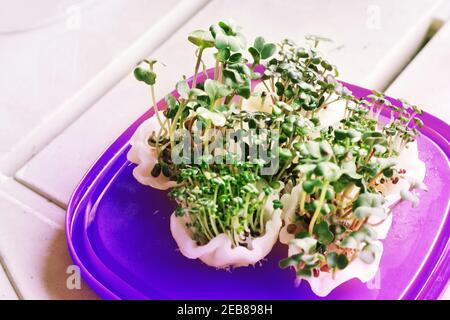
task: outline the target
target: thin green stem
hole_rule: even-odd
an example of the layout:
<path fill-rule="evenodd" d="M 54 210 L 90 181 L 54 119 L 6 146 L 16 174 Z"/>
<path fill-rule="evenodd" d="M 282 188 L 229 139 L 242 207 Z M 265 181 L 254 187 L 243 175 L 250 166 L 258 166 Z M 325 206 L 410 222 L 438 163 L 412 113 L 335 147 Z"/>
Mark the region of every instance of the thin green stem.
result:
<path fill-rule="evenodd" d="M 198 49 L 197 59 L 195 67 L 193 80 L 192 83 L 192 88 L 195 88 L 197 83 L 197 78 L 199 69 L 201 62 L 201 57 L 204 50 L 203 46 Z"/>
<path fill-rule="evenodd" d="M 323 185 L 319 200 L 319 203 L 314 213 L 309 225 L 309 234 L 312 235 L 317 218 L 318 219 L 326 194 L 329 183 L 326 179 Z"/>

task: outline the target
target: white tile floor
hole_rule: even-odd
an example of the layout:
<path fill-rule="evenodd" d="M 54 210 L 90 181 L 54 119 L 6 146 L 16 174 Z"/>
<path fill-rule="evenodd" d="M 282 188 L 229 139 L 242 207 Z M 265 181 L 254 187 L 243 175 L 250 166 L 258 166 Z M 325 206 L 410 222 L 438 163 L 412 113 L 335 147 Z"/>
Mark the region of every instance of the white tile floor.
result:
<path fill-rule="evenodd" d="M 450 69 L 449 65 L 450 51 L 450 23 L 446 23 L 441 29 L 411 63 L 405 69 L 388 89 L 387 93 L 392 96 L 405 97 L 410 101 L 423 106 L 426 110 L 450 124 L 450 77 L 449 73 Z"/>
<path fill-rule="evenodd" d="M 18 298 L 8 278 L 3 269 L 2 267 L 0 270 L 0 300 L 17 300 Z"/>
<path fill-rule="evenodd" d="M 5 178 L 0 185 L 0 250 L 2 264 L 10 276 L 19 297 L 25 299 L 92 299 L 96 297 L 83 282 L 80 289 L 69 290 L 65 283 L 70 275 L 66 272 L 72 263 L 67 250 L 64 229 L 64 214 L 63 210 L 9 178 Z"/>
<path fill-rule="evenodd" d="M 0 33 L 0 58 L 2 70 L 0 74 L 0 87 L 2 88 L 0 98 L 0 159 L 13 152 L 18 143 L 27 137 L 32 131 L 55 112 L 90 80 L 127 48 L 142 34 L 157 23 L 179 0 L 152 1 L 142 0 L 125 1 L 121 0 L 105 0 L 77 1 L 71 0 L 59 8 L 63 15 L 67 10 L 67 15 L 51 24 L 30 31 Z M 22 11 L 14 10 L 10 14 L 16 14 L 9 19 L 12 23 L 21 18 Z M 15 0 L 8 0 L 7 3 L 15 3 Z M 48 4 L 55 0 L 46 0 Z M 78 1 L 80 5 L 72 5 Z"/>
<path fill-rule="evenodd" d="M 75 298 L 96 298 L 88 288 L 69 290 L 65 286 L 67 266 L 71 263 L 67 253 L 63 229 L 64 211 L 45 199 L 49 199 L 64 208 L 75 185 L 96 158 L 115 137 L 149 106 L 148 91 L 128 75 L 78 118 L 68 118 L 69 126 L 41 150 L 19 170 L 3 171 L 21 182 L 3 176 L 0 185 L 0 257 L 3 265 L 20 298 L 32 299 Z M 239 7 L 232 0 L 216 0 L 204 6 L 205 1 L 188 1 L 198 12 L 151 55 L 163 61 L 168 67 L 159 67 L 158 92 L 160 96 L 172 89 L 174 82 L 184 74 L 191 75 L 193 47 L 186 41 L 186 34 L 193 29 L 207 27 L 216 20 L 231 17 L 243 26 L 250 39 L 262 33 L 267 39 L 274 40 L 287 36 L 299 41 L 309 32 L 334 38 L 335 42 L 322 50 L 341 68 L 342 79 L 373 88 L 385 88 L 396 74 L 400 72 L 418 48 L 435 16 L 445 20 L 444 9 L 435 10 L 446 1 L 436 0 L 363 0 L 348 0 L 345 5 L 330 0 L 310 1 L 282 1 L 264 0 L 239 2 Z M 79 29 L 67 29 L 67 17 L 52 25 L 32 31 L 16 34 L 2 34 L 3 25 L 0 21 L 0 65 L 5 72 L 0 73 L 0 115 L 0 168 L 15 168 L 16 160 L 10 153 L 31 128 L 37 127 L 88 81 L 94 79 L 97 73 L 143 33 L 156 23 L 163 13 L 173 13 L 173 5 L 179 1 L 110 0 L 106 6 L 105 1 L 95 0 L 81 14 L 82 21 Z M 426 110 L 450 120 L 440 101 L 450 100 L 449 90 L 438 90 L 432 96 L 418 93 L 417 88 L 431 84 L 424 75 L 432 75 L 442 81 L 442 88 L 448 87 L 448 73 L 450 67 L 433 69 L 431 62 L 444 60 L 450 49 L 448 25 L 446 25 L 389 88 L 389 93 L 406 97 L 423 104 Z M 15 298 L 16 294 L 0 267 L 0 298 Z M 11 73 L 17 80 L 10 82 Z M 123 63 L 120 59 L 112 64 Z"/>

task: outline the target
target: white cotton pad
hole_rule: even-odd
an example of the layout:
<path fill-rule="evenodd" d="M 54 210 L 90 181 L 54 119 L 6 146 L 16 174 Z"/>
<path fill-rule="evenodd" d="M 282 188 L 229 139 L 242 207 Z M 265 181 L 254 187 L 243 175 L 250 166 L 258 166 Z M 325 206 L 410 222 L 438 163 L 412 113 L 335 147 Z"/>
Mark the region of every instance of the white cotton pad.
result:
<path fill-rule="evenodd" d="M 271 104 L 272 106 L 272 101 L 270 97 L 266 97 L 264 100 L 264 103 L 262 103 L 262 98 L 258 95 L 263 92 L 267 92 L 267 90 L 263 84 L 264 83 L 259 83 L 255 88 L 253 92 L 259 94 L 255 96 L 250 96 L 250 98 L 248 99 L 244 99 L 242 102 L 242 110 L 244 110 L 250 112 L 261 112 L 271 113 L 272 109 Z"/>
<path fill-rule="evenodd" d="M 375 241 L 371 244 L 378 248 L 375 259 L 371 264 L 367 264 L 358 258 L 348 264 L 348 265 L 345 269 L 336 271 L 334 275 L 330 272 L 320 272 L 319 277 L 312 277 L 298 278 L 297 281 L 304 280 L 308 282 L 312 290 L 317 296 L 324 297 L 326 296 L 337 287 L 343 283 L 355 278 L 359 279 L 363 284 L 373 279 L 377 273 L 383 250 L 383 245 L 381 241 Z M 289 254 L 290 255 L 298 253 L 290 245 Z"/>
<path fill-rule="evenodd" d="M 323 110 L 318 111 L 316 117 L 320 118 L 320 126 L 325 127 L 332 126 L 340 122 L 344 117 L 346 106 L 346 100 L 338 100 L 328 105 L 326 109 L 321 109 Z M 332 94 L 329 99 L 329 101 L 334 101 L 339 97 L 335 94 Z"/>
<path fill-rule="evenodd" d="M 406 173 L 404 174 L 405 178 L 412 178 L 418 181 L 423 181 L 425 177 L 426 169 L 425 163 L 419 159 L 418 146 L 417 140 L 412 142 L 408 143 L 396 159 L 397 161 L 396 168 L 406 170 Z M 406 188 L 409 188 L 410 183 L 406 179 L 400 178 L 397 184 L 393 184 L 389 179 L 385 183 L 378 186 L 378 190 L 382 192 L 386 196 L 390 196 L 399 195 L 400 191 Z"/>
<path fill-rule="evenodd" d="M 150 174 L 157 162 L 157 156 L 156 149 L 148 144 L 148 140 L 153 132 L 158 132 L 160 128 L 160 125 L 156 116 L 155 115 L 142 123 L 138 128 L 130 140 L 131 147 L 127 155 L 127 160 L 138 165 L 133 170 L 133 175 L 136 179 L 136 180 L 142 184 L 147 185 L 160 190 L 165 190 L 176 186 L 176 182 L 170 180 L 161 173 L 158 177 L 154 177 Z M 163 111 L 159 111 L 159 115 L 162 121 L 166 120 L 163 114 Z"/>

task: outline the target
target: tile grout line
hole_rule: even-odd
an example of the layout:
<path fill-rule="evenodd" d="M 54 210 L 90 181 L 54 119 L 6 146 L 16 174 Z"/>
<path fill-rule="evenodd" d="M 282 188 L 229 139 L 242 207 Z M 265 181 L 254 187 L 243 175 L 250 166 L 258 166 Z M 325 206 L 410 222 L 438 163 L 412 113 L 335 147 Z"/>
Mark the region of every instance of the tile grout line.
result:
<path fill-rule="evenodd" d="M 0 250 L 0 272 L 4 272 L 17 298 L 23 300 L 23 297 L 20 291 L 8 269 L 6 263 L 4 262 L 2 254 Z M 0 184 L 3 182 L 8 178 L 1 174 L 0 175 Z M 0 190 L 0 193 L 5 193 Z"/>
<path fill-rule="evenodd" d="M 67 209 L 67 205 L 64 203 L 56 199 L 56 198 L 37 187 L 20 178 L 16 176 L 15 175 L 12 179 L 16 182 L 25 187 L 32 192 L 48 201 L 61 209 L 65 211 Z"/>
<path fill-rule="evenodd" d="M 9 194 L 4 191 L 0 190 L 0 195 L 6 199 L 14 203 L 25 207 L 40 220 L 52 227 L 65 229 L 64 227 L 55 222 L 49 218 L 44 216 L 29 206 L 13 196 Z M 2 252 L 0 250 L 0 273 L 2 270 L 5 274 L 14 292 L 19 300 L 25 300 L 14 278 L 9 269 L 8 264 L 4 261 Z M 9 178 L 0 174 L 0 182 L 1 182 Z M 48 199 L 43 198 L 44 201 Z M 33 192 L 35 190 L 30 190 Z"/>
<path fill-rule="evenodd" d="M 390 87 L 415 59 L 436 35 L 446 23 L 439 19 L 432 19 L 432 20 L 427 31 L 426 37 L 425 37 L 420 45 L 411 57 L 406 62 L 399 71 L 395 73 L 390 81 L 388 81 L 383 87 L 383 91 L 387 91 Z"/>
<path fill-rule="evenodd" d="M 369 76 L 365 78 L 362 82 L 366 87 L 382 91 L 386 90 L 387 88 L 409 63 L 424 43 L 427 36 L 430 36 L 430 31 L 436 20 L 436 14 L 444 0 L 440 0 L 428 8 L 422 18 L 418 20 L 416 24 L 403 34 L 403 36 L 395 45 L 391 47 L 380 62 L 376 65 L 376 71 Z M 421 38 L 416 38 L 417 33 L 422 33 Z M 405 62 L 398 64 L 399 59 Z M 404 53 L 406 49 L 408 53 Z"/>
<path fill-rule="evenodd" d="M 207 4 L 211 0 L 183 0 L 132 44 L 93 78 L 86 83 L 81 89 L 65 102 L 39 125 L 33 129 L 9 152 L 0 158 L 0 172 L 11 176 L 37 153 L 63 131 L 73 121 L 77 119 L 110 89 L 122 79 L 135 66 L 137 61 L 142 59 L 162 45 L 177 30 L 182 26 Z"/>
<path fill-rule="evenodd" d="M 45 223 L 52 227 L 64 230 L 64 226 L 62 223 L 62 225 L 54 221 L 48 217 L 42 214 L 37 210 L 36 210 L 27 204 L 2 190 L 0 190 L 0 196 L 1 196 L 13 203 L 22 207 L 24 207 L 29 210 L 30 213 L 34 215 Z M 43 200 L 48 200 L 46 199 L 42 197 Z"/>
<path fill-rule="evenodd" d="M 3 260 L 1 253 L 0 254 L 0 272 L 4 272 L 16 296 L 19 300 L 24 300 L 23 295 L 22 295 L 20 290 L 14 280 L 7 267 L 5 262 Z"/>

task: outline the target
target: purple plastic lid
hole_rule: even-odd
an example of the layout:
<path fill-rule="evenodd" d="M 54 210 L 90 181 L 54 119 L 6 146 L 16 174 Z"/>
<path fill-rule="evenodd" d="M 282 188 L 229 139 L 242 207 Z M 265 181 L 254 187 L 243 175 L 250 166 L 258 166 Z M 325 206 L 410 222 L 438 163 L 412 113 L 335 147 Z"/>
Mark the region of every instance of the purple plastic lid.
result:
<path fill-rule="evenodd" d="M 138 126 L 153 114 L 152 108 L 127 129 L 98 159 L 80 182 L 69 201 L 66 218 L 66 233 L 69 250 L 75 264 L 79 266 L 84 280 L 104 299 L 323 299 L 316 296 L 305 281 L 297 288 L 294 284 L 294 272 L 279 269 L 278 261 L 287 255 L 287 246 L 280 244 L 275 245 L 271 253 L 257 266 L 234 269 L 230 272 L 209 267 L 198 260 L 189 260 L 178 251 L 169 229 L 169 218 L 175 206 L 168 198 L 165 191 L 156 190 L 138 183 L 131 174 L 134 167 L 126 158 L 129 147 L 128 141 Z M 431 192 L 422 192 L 420 205 L 413 209 L 408 202 L 395 207 L 393 223 L 388 236 L 383 242 L 384 250 L 379 271 L 373 281 L 363 284 L 357 278 L 340 285 L 324 299 L 437 299 L 446 287 L 450 274 L 450 250 L 449 185 L 450 125 L 424 112 L 421 117 L 425 124 L 418 139 L 419 157 L 426 165 L 425 181 Z M 364 97 L 370 94 L 370 90 L 344 83 L 357 97 Z M 163 100 L 158 103 L 158 109 L 166 108 Z M 199 81 L 203 81 L 205 76 L 200 76 Z M 400 103 L 390 98 L 394 104 Z"/>

